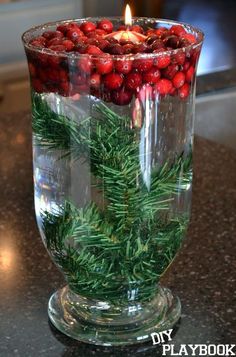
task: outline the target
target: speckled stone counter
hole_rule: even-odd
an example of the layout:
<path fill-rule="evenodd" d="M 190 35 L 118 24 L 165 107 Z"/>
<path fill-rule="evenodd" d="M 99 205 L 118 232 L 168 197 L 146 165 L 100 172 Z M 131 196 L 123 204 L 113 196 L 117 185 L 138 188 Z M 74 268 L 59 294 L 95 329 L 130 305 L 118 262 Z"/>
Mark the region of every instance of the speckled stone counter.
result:
<path fill-rule="evenodd" d="M 125 349 L 115 348 L 102 348 L 78 343 L 57 332 L 48 322 L 47 311 L 48 300 L 53 291 L 63 285 L 63 278 L 51 261 L 42 244 L 35 221 L 33 203 L 32 161 L 31 152 L 31 128 L 30 117 L 26 112 L 13 116 L 1 116 L 0 121 L 0 280 L 0 357 L 77 356 L 154 356 L 161 355 L 160 350 L 151 343 Z M 235 290 L 236 268 L 236 151 L 196 137 L 194 160 L 194 181 L 192 219 L 185 246 L 163 280 L 165 285 L 170 287 L 182 299 L 182 318 L 173 340 L 177 350 L 179 344 L 196 343 L 235 343 L 236 337 L 236 294 Z"/>

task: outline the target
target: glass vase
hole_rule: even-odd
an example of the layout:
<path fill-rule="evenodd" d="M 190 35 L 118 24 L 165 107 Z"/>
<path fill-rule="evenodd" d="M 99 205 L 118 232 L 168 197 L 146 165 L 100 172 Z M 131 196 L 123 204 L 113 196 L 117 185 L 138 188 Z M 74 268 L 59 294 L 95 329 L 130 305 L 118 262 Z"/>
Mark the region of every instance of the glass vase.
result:
<path fill-rule="evenodd" d="M 181 316 L 180 300 L 159 283 L 161 277 L 172 262 L 180 248 L 189 223 L 191 200 L 193 131 L 196 68 L 203 39 L 202 32 L 188 25 L 182 25 L 186 32 L 196 37 L 194 44 L 174 49 L 152 53 L 125 54 L 121 55 L 83 54 L 46 49 L 31 40 L 70 22 L 64 21 L 35 27 L 24 33 L 23 40 L 28 61 L 31 83 L 33 131 L 33 153 L 35 208 L 38 225 L 42 239 L 51 258 L 63 274 L 67 285 L 53 294 L 49 301 L 48 312 L 51 322 L 63 333 L 78 340 L 99 345 L 125 345 L 144 342 L 151 338 L 151 333 L 171 329 Z M 169 21 L 136 17 L 132 22 L 145 28 L 169 28 L 179 24 Z M 110 18 L 115 28 L 123 24 L 123 18 Z M 119 74 L 120 88 L 114 88 L 117 78 L 110 74 Z M 70 21 L 79 25 L 87 19 Z M 96 23 L 100 19 L 88 19 Z"/>

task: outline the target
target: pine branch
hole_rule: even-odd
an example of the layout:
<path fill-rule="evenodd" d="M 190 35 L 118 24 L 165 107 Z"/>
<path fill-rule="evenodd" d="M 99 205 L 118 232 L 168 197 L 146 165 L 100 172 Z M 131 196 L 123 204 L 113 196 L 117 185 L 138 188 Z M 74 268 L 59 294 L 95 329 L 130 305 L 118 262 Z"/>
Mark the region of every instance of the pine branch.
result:
<path fill-rule="evenodd" d="M 182 241 L 188 220 L 181 216 L 172 220 L 163 213 L 169 211 L 176 194 L 182 191 L 191 181 L 191 156 L 180 155 L 175 162 L 167 162 L 161 167 L 151 173 L 150 187 L 146 187 L 141 170 L 139 154 L 139 131 L 130 128 L 130 118 L 118 115 L 103 104 L 94 107 L 93 117 L 78 120 L 57 114 L 51 109 L 44 99 L 34 93 L 33 98 L 33 129 L 37 144 L 53 151 L 60 150 L 63 157 L 68 155 L 75 160 L 82 158 L 89 163 L 92 174 L 96 180 L 94 186 L 103 193 L 106 203 L 102 209 L 92 202 L 83 208 L 77 208 L 72 203 L 67 201 L 56 211 L 43 211 L 41 217 L 47 247 L 66 276 L 72 290 L 88 297 L 100 299 L 103 297 L 111 301 L 134 299 L 133 293 L 129 296 L 128 292 L 135 291 L 138 299 L 150 299 L 155 293 L 158 280 L 175 255 Z"/>

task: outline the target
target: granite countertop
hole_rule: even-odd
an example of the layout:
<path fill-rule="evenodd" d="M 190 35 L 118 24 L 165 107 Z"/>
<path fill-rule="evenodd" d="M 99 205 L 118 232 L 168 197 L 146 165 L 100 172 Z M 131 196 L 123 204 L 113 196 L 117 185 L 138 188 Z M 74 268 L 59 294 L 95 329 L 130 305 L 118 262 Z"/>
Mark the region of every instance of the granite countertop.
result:
<path fill-rule="evenodd" d="M 71 356 L 154 356 L 161 355 L 160 350 L 151 343 L 127 348 L 104 348 L 86 345 L 68 338 L 55 330 L 48 321 L 47 312 L 47 305 L 49 297 L 56 289 L 64 284 L 62 276 L 53 264 L 43 247 L 35 221 L 33 202 L 32 164 L 31 149 L 31 126 L 29 113 L 20 113 L 16 115 L 5 115 L 0 118 L 0 236 L 0 357 Z M 236 316 L 235 312 L 236 300 L 235 282 L 236 278 L 236 246 L 235 242 L 236 230 L 236 152 L 219 144 L 196 137 L 194 159 L 194 178 L 192 218 L 184 247 L 162 282 L 180 296 L 182 304 L 182 318 L 173 340 L 176 347 L 180 344 L 211 343 L 227 344 L 236 343 Z"/>

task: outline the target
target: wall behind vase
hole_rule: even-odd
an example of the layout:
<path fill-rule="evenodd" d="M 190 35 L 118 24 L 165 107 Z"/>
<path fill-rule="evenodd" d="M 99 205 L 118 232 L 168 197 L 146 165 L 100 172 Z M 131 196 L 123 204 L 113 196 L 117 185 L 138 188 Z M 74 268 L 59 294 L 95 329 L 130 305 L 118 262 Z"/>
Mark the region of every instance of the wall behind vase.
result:
<path fill-rule="evenodd" d="M 84 12 L 85 16 L 103 16 L 101 17 L 110 16 L 119 16 L 123 15 L 124 0 L 84 0 Z"/>

